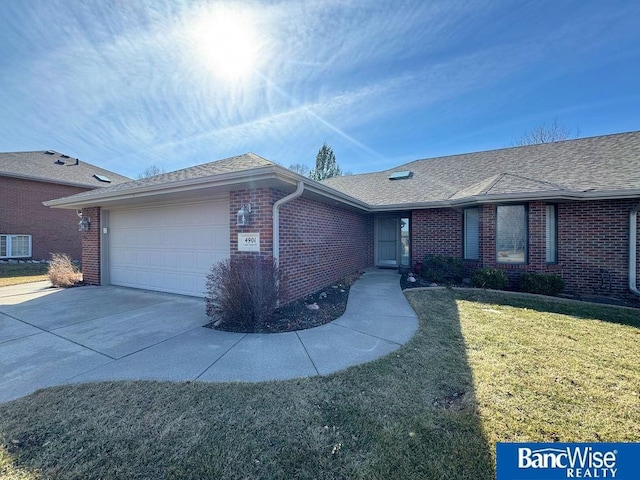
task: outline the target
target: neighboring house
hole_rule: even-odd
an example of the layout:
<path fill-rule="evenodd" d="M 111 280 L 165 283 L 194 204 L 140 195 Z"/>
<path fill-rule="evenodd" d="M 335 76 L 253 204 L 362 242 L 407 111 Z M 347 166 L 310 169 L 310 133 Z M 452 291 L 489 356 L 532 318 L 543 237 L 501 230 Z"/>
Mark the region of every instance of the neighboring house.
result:
<path fill-rule="evenodd" d="M 78 230 L 79 219 L 75 211 L 55 210 L 44 206 L 42 202 L 130 180 L 128 178 L 60 153 L 49 150 L 29 152 L 0 153 L 0 259 L 29 259 L 44 260 L 49 259 L 51 253 L 66 253 L 75 259 L 81 258 L 81 235 Z"/>
<path fill-rule="evenodd" d="M 256 255 L 278 258 L 284 277 L 284 301 L 302 297 L 354 271 L 368 266 L 391 267 L 418 262 L 426 253 L 464 258 L 467 268 L 490 267 L 505 269 L 514 283 L 522 272 L 550 272 L 563 276 L 568 292 L 633 298 L 638 262 L 631 262 L 639 244 L 633 239 L 640 199 L 640 131 L 598 137 L 420 160 L 378 173 L 337 177 L 317 183 L 251 153 L 45 203 L 54 207 L 83 210 L 83 214 L 101 222 L 83 235 L 83 264 L 85 281 L 202 296 L 205 276 L 213 262 L 229 257 Z"/>

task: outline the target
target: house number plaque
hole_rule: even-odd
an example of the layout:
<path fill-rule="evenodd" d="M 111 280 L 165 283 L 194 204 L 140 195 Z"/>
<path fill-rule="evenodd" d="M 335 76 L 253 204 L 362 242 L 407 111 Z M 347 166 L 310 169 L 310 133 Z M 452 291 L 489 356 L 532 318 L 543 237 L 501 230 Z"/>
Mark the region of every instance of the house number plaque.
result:
<path fill-rule="evenodd" d="M 253 252 L 260 252 L 260 233 L 238 233 L 238 251 Z"/>

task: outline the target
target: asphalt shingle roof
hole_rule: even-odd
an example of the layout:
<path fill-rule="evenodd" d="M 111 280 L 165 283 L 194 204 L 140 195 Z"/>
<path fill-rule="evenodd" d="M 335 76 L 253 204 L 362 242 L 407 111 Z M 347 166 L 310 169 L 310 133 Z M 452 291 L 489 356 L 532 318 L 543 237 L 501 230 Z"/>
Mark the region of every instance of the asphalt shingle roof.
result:
<path fill-rule="evenodd" d="M 63 154 L 49 150 L 44 151 L 0 153 L 0 176 L 7 176 L 31 179 L 41 181 L 71 185 L 84 186 L 88 188 L 97 188 L 129 181 L 129 178 Z M 102 182 L 93 175 L 99 175 L 110 179 L 111 183 Z"/>
<path fill-rule="evenodd" d="M 324 184 L 374 206 L 425 203 L 460 199 L 473 196 L 511 193 L 608 191 L 640 189 L 640 131 L 619 134 L 465 154 L 418 160 L 382 172 L 336 177 L 326 180 Z M 413 172 L 413 177 L 400 180 L 388 180 L 391 173 L 405 170 Z"/>
<path fill-rule="evenodd" d="M 94 197 L 104 195 L 125 193 L 129 190 L 147 187 L 160 186 L 169 186 L 174 183 L 195 179 L 205 178 L 220 175 L 275 165 L 274 163 L 252 153 L 247 153 L 241 155 L 194 166 L 171 172 L 161 174 L 151 177 L 136 180 L 132 180 L 108 187 L 103 188 L 98 191 L 90 191 L 82 192 L 66 198 L 77 200 L 89 200 Z"/>

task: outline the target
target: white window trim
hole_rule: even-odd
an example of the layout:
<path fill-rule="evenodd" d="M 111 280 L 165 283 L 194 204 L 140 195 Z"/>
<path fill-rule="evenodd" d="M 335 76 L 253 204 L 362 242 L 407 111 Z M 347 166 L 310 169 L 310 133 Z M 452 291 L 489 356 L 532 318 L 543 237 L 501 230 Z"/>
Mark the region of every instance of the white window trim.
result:
<path fill-rule="evenodd" d="M 0 237 L 4 237 L 6 240 L 6 255 L 0 255 L 0 258 L 6 259 L 17 258 L 28 258 L 32 257 L 32 235 L 14 234 L 0 234 Z M 13 255 L 13 242 L 16 237 L 28 237 L 28 255 Z"/>

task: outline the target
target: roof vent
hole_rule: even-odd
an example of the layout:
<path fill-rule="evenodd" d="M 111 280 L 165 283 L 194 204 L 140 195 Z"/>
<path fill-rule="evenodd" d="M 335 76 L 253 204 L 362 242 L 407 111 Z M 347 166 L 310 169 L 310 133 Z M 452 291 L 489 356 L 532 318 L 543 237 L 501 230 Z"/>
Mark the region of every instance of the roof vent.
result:
<path fill-rule="evenodd" d="M 44 153 L 50 155 L 54 155 L 56 152 L 52 150 L 48 150 Z"/>
<path fill-rule="evenodd" d="M 93 174 L 94 178 L 95 178 L 101 182 L 107 183 L 111 183 L 111 181 L 108 177 L 98 174 Z"/>
<path fill-rule="evenodd" d="M 59 159 L 57 159 L 54 163 L 58 165 L 64 165 L 65 163 L 65 162 Z"/>
<path fill-rule="evenodd" d="M 389 180 L 395 180 L 408 179 L 412 177 L 413 176 L 413 172 L 409 171 L 397 171 L 392 173 L 389 177 Z"/>
<path fill-rule="evenodd" d="M 68 155 L 62 154 L 61 153 L 61 158 L 70 158 Z"/>

